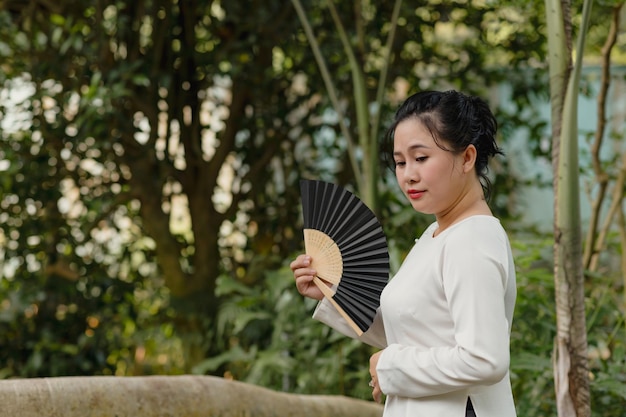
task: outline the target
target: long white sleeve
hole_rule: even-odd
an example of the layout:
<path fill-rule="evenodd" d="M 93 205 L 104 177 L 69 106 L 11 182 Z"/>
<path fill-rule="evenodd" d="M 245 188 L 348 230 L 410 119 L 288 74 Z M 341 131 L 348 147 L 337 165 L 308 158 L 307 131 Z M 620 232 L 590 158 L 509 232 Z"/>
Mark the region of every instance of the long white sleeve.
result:
<path fill-rule="evenodd" d="M 379 309 L 370 328 L 359 337 L 352 328 L 329 301 L 326 298 L 319 302 L 314 312 L 313 317 L 345 335 L 352 338 L 357 339 L 369 345 L 379 348 L 385 348 L 386 342 L 384 326 Z"/>

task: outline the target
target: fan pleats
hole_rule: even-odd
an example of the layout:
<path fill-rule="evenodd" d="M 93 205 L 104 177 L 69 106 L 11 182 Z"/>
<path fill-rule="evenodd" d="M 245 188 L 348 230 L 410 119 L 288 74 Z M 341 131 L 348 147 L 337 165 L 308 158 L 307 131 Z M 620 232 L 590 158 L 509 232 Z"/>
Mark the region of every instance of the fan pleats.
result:
<path fill-rule="evenodd" d="M 337 285 L 332 299 L 354 323 L 350 323 L 359 334 L 367 330 L 372 322 L 380 302 L 380 295 L 389 278 L 389 258 L 386 238 L 378 220 L 372 211 L 357 197 L 345 189 L 334 184 L 313 180 L 301 180 L 301 195 L 306 249 L 320 246 L 306 240 L 313 240 L 310 236 L 319 234 L 306 231 L 314 230 L 326 235 L 329 241 L 336 245 L 341 255 L 342 270 L 339 279 L 330 279 L 321 275 L 319 270 L 337 270 L 337 266 L 329 267 L 327 263 L 337 263 L 337 260 L 325 259 L 324 252 L 333 252 L 314 249 L 317 257 L 312 255 L 314 266 L 321 278 Z M 324 237 L 317 236 L 316 240 L 324 241 Z"/>

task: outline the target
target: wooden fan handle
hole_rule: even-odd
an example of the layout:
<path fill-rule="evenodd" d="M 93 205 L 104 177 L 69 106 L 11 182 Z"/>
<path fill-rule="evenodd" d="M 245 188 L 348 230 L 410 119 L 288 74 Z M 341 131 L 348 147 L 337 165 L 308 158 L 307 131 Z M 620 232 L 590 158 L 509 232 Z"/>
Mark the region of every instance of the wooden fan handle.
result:
<path fill-rule="evenodd" d="M 325 283 L 321 279 L 316 276 L 313 280 L 314 282 L 322 292 L 326 298 L 327 298 L 355 332 L 359 337 L 364 333 L 359 327 L 348 315 L 338 304 L 333 298 L 335 294 L 333 290 Z"/>

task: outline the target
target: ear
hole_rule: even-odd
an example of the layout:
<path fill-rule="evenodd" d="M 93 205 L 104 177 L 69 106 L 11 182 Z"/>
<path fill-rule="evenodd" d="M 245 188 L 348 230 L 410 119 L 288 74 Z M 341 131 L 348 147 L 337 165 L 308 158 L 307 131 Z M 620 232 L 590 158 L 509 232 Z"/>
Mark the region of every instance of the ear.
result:
<path fill-rule="evenodd" d="M 469 144 L 463 152 L 463 171 L 466 173 L 471 171 L 474 169 L 477 156 L 477 150 L 473 144 Z"/>

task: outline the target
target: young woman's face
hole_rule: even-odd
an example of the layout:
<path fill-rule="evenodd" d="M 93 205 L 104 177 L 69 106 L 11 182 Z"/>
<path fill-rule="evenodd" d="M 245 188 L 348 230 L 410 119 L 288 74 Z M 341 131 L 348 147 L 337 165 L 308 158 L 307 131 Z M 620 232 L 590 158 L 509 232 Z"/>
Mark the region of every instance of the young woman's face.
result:
<path fill-rule="evenodd" d="M 460 201 L 468 187 L 468 175 L 464 175 L 464 157 L 442 149 L 437 145 L 430 132 L 418 118 L 409 118 L 399 123 L 396 127 L 394 135 L 394 150 L 395 172 L 398 183 L 416 211 L 437 216 L 444 215 Z"/>

